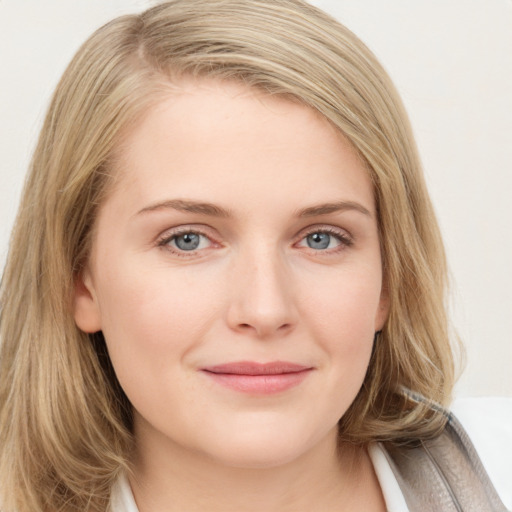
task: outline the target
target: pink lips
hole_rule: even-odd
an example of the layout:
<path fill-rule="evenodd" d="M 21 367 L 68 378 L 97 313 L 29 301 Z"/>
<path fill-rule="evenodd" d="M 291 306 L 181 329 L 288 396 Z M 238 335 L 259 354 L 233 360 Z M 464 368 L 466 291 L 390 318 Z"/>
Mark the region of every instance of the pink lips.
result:
<path fill-rule="evenodd" d="M 201 369 L 206 375 L 218 383 L 224 386 L 240 392 L 256 394 L 269 394 L 281 392 L 296 386 L 300 384 L 307 376 L 313 368 L 292 363 L 279 361 L 261 364 L 262 363 L 248 362 L 243 361 L 207 367 Z"/>

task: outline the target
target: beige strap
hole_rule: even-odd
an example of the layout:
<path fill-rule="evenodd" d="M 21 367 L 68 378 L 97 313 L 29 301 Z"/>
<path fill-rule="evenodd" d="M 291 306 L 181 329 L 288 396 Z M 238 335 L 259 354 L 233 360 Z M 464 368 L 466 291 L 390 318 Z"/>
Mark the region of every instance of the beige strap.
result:
<path fill-rule="evenodd" d="M 385 444 L 385 452 L 406 500 L 410 512 L 507 512 L 488 476 L 468 436 L 460 424 L 452 414 L 445 413 L 448 419 L 445 429 L 441 435 L 431 440 L 418 442 L 415 447 L 399 447 Z"/>

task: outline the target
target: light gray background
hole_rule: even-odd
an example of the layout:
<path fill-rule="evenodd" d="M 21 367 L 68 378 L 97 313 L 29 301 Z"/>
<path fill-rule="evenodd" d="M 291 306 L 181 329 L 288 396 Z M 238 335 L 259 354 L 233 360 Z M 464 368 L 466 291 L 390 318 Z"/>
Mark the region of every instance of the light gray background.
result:
<path fill-rule="evenodd" d="M 452 321 L 467 347 L 467 367 L 456 388 L 457 396 L 512 395 L 512 197 L 512 0 L 312 0 L 314 4 L 332 13 L 367 43 L 388 70 L 401 93 L 411 118 L 424 164 L 428 182 L 444 235 L 452 274 Z M 156 2 L 147 0 L 0 0 L 0 162 L 0 266 L 4 262 L 24 175 L 50 95 L 65 66 L 78 47 L 95 28 L 116 15 L 140 10 Z"/>

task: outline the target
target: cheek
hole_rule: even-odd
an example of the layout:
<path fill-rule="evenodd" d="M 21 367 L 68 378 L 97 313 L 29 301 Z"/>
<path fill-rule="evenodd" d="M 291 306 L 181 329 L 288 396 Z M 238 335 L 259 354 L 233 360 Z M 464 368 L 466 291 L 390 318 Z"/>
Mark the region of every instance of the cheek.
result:
<path fill-rule="evenodd" d="M 113 277 L 101 297 L 103 320 L 103 331 L 112 363 L 119 381 L 130 401 L 138 412 L 147 418 L 162 418 L 162 397 L 165 396 L 165 406 L 185 416 L 187 411 L 180 397 L 189 395 L 191 383 L 183 377 L 182 369 L 187 366 L 187 356 L 203 343 L 215 320 L 221 314 L 216 309 L 219 302 L 217 287 L 205 282 L 206 276 L 201 276 L 199 282 L 187 280 L 164 269 L 155 267 L 149 272 L 128 277 L 122 272 Z"/>
<path fill-rule="evenodd" d="M 117 260 L 114 271 L 110 265 L 104 266 L 111 270 L 108 275 L 103 276 L 103 282 L 108 284 L 100 289 L 98 295 L 102 319 L 102 328 L 113 364 L 120 381 L 156 375 L 156 369 L 161 368 L 167 362 L 181 360 L 191 350 L 200 343 L 215 317 L 221 314 L 216 310 L 219 294 L 218 287 L 206 276 L 197 276 L 192 279 L 179 272 L 172 272 L 162 267 L 154 267 L 148 271 L 140 272 L 140 266 Z"/>
<path fill-rule="evenodd" d="M 321 331 L 325 331 L 326 338 L 335 342 L 339 340 L 353 341 L 357 347 L 357 341 L 373 337 L 375 330 L 375 323 L 380 314 L 381 274 L 371 267 L 366 271 L 341 271 L 330 275 L 328 279 L 321 281 L 317 280 L 306 285 L 310 293 L 302 295 L 309 297 L 302 307 L 302 314 L 310 318 Z"/>
<path fill-rule="evenodd" d="M 310 328 L 314 330 L 311 334 L 328 357 L 331 389 L 334 393 L 332 400 L 340 401 L 341 410 L 345 410 L 356 395 L 364 379 L 372 352 L 375 329 L 375 321 L 379 311 L 380 295 L 380 273 L 374 272 L 355 272 L 339 273 L 336 277 L 332 277 L 324 291 L 315 286 L 316 293 L 312 293 L 302 312 L 302 316 L 309 319 Z"/>
<path fill-rule="evenodd" d="M 190 333 L 201 324 L 200 320 L 215 302 L 216 290 L 208 276 L 195 274 L 191 277 L 187 272 L 173 272 L 163 266 L 142 270 L 143 266 L 128 262 L 124 263 L 115 263 L 115 270 L 108 272 L 114 265 L 109 265 L 105 276 L 100 276 L 100 281 L 107 284 L 100 289 L 98 294 L 104 330 L 119 327 L 125 332 L 138 331 L 148 331 L 147 334 L 161 331 L 163 336 L 168 327 L 178 334 Z"/>

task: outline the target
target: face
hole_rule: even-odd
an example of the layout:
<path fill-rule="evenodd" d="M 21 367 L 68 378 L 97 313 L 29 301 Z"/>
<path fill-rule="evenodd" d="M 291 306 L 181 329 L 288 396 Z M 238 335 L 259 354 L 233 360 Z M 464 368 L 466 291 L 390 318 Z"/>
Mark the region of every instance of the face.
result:
<path fill-rule="evenodd" d="M 291 461 L 336 435 L 336 426 L 360 389 L 369 362 L 375 331 L 381 329 L 388 313 L 382 290 L 382 273 L 377 222 L 371 181 L 361 161 L 344 137 L 315 111 L 288 100 L 273 98 L 237 85 L 205 81 L 180 84 L 179 89 L 147 113 L 139 124 L 126 135 L 116 163 L 116 184 L 99 211 L 90 259 L 75 292 L 75 320 L 84 332 L 103 331 L 117 376 L 134 408 L 135 434 L 139 444 L 193 451 L 226 464 L 251 467 L 269 466 Z"/>

